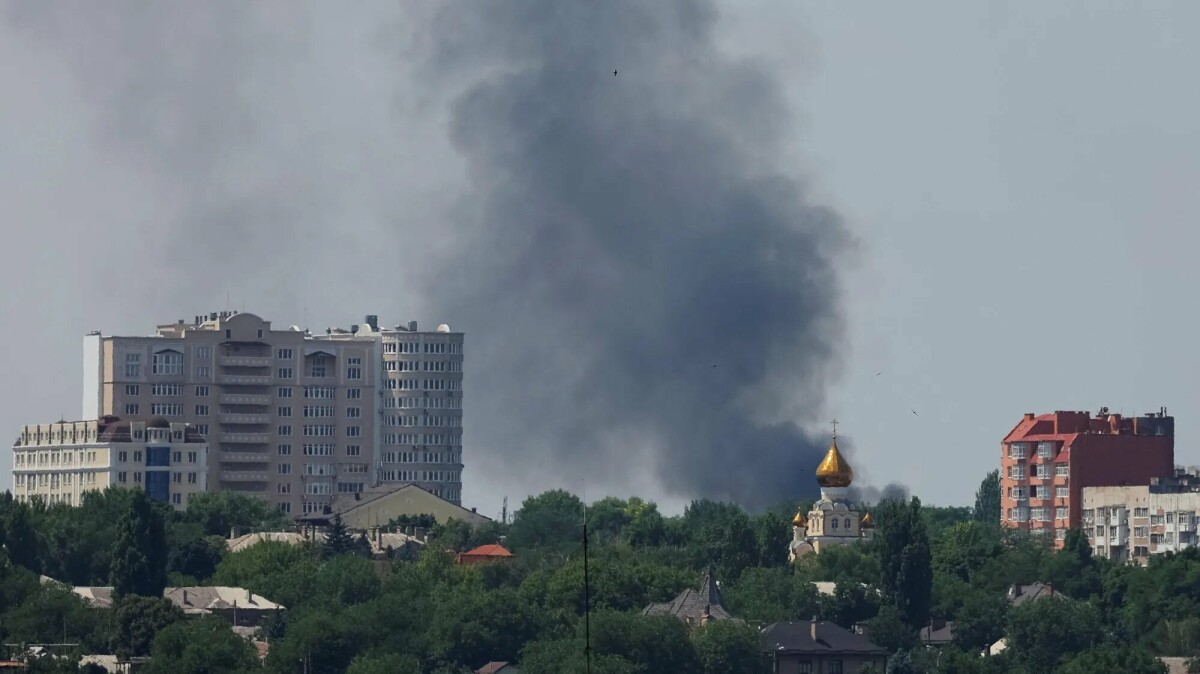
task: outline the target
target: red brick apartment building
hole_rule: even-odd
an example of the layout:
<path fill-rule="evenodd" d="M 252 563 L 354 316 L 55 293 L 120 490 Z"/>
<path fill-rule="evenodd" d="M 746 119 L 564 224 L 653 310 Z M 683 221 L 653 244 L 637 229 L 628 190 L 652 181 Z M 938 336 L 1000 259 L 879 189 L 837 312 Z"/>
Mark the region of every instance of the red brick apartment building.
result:
<path fill-rule="evenodd" d="M 1044 533 L 1053 537 L 1060 548 L 1067 529 L 1080 526 L 1082 493 L 1084 487 L 1101 486 L 1149 485 L 1151 478 L 1174 475 L 1174 420 L 1163 407 L 1159 412 L 1127 418 L 1103 408 L 1097 413 L 1062 411 L 1037 416 L 1028 412 L 1001 442 L 1001 523 L 1005 526 Z"/>

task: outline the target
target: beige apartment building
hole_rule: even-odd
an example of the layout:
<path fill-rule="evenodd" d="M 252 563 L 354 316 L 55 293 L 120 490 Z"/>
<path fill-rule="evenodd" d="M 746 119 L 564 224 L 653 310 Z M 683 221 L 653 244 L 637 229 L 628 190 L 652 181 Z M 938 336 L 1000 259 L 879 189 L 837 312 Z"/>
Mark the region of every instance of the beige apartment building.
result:
<path fill-rule="evenodd" d="M 365 323 L 316 335 L 295 326 L 280 330 L 251 313 L 218 312 L 158 327 L 154 336 L 104 336 L 95 331 L 84 338 L 84 416 L 111 415 L 132 418 L 158 416 L 191 425 L 209 441 L 208 488 L 233 491 L 263 498 L 296 515 L 323 512 L 338 494 L 356 493 L 384 482 L 413 483 L 454 503 L 461 504 L 463 335 L 442 324 L 433 332 L 418 332 L 416 323 L 381 329 L 376 316 L 367 316 Z"/>
<path fill-rule="evenodd" d="M 1117 561 L 1133 561 L 1145 564 L 1151 555 L 1179 551 L 1197 544 L 1197 516 L 1200 512 L 1200 471 L 1194 468 L 1186 470 L 1177 467 L 1172 477 L 1153 478 L 1150 485 L 1099 487 L 1085 487 L 1082 491 L 1082 525 L 1092 544 L 1095 555 Z"/>
<path fill-rule="evenodd" d="M 80 505 L 85 492 L 102 490 L 110 486 L 143 489 L 153 498 L 179 509 L 186 507 L 189 495 L 206 491 L 207 446 L 203 437 L 183 422 L 172 423 L 161 417 L 148 421 L 131 421 L 108 417 L 97 420 L 23 426 L 13 448 L 14 497 L 25 502 L 37 498 L 48 504 Z"/>

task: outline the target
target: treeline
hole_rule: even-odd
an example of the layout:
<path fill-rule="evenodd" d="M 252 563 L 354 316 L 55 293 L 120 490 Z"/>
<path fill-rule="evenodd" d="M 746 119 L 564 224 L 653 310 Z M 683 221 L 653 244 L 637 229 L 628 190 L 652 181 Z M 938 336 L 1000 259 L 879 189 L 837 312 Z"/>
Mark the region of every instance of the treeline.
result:
<path fill-rule="evenodd" d="M 0 631 L 6 643 L 77 641 L 89 652 L 149 653 L 153 670 L 181 674 L 213 672 L 461 674 L 493 660 L 518 661 L 526 674 L 584 672 L 584 587 L 581 549 L 584 503 L 568 492 L 552 491 L 525 500 L 512 525 L 493 524 L 472 528 L 459 521 L 434 528 L 423 552 L 410 558 L 371 560 L 353 535 L 339 529 L 322 545 L 262 544 L 231 554 L 218 539 L 234 527 L 277 526 L 276 515 L 253 501 L 215 495 L 182 514 L 143 504 L 130 491 L 97 494 L 91 508 L 40 508 L 0 500 L 6 555 L 0 558 Z M 680 516 L 664 517 L 652 502 L 606 498 L 587 506 L 593 673 L 700 672 L 706 674 L 767 674 L 770 664 L 759 654 L 758 628 L 771 621 L 822 618 L 846 626 L 861 625 L 873 640 L 895 653 L 888 672 L 987 673 L 1164 672 L 1154 655 L 1195 655 L 1200 641 L 1200 552 L 1156 557 L 1148 568 L 1121 566 L 1092 558 L 1085 536 L 1070 531 L 1065 550 L 1053 552 L 1047 541 L 1000 530 L 994 513 L 995 475 L 985 480 L 976 508 L 931 508 L 917 501 L 881 503 L 871 509 L 878 526 L 871 544 L 835 548 L 792 565 L 786 559 L 792 515 L 810 504 L 788 504 L 754 515 L 730 504 L 696 501 Z M 102 584 L 162 554 L 172 582 L 242 586 L 288 607 L 286 613 L 262 628 L 271 652 L 260 666 L 246 642 L 211 620 L 183 620 L 159 599 L 127 594 L 113 614 L 88 609 L 71 593 L 37 583 L 37 571 L 78 584 Z M 719 622 L 694 630 L 671 618 L 643 618 L 645 605 L 668 600 L 712 570 L 721 581 L 727 607 L 746 623 Z M 509 563 L 458 567 L 452 553 L 502 539 L 517 557 Z M 1011 585 L 1047 582 L 1064 598 L 1029 602 L 1013 609 L 1007 595 Z M 919 628 L 941 619 L 954 621 L 953 643 L 930 649 L 919 641 Z M 1004 636 L 1009 648 L 996 657 L 980 653 Z M 838 583 L 832 597 L 816 591 L 817 580 Z M 163 545 L 156 543 L 156 521 L 161 521 Z M 74 537 L 93 528 L 106 533 Z"/>

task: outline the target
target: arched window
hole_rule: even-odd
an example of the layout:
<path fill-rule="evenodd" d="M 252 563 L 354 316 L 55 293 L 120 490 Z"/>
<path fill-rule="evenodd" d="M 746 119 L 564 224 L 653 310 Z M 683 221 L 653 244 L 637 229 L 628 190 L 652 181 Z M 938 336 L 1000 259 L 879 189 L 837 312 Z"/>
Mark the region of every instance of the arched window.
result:
<path fill-rule="evenodd" d="M 847 517 L 844 521 L 844 526 L 847 530 L 851 528 L 851 520 Z"/>
<path fill-rule="evenodd" d="M 838 529 L 839 524 L 839 520 L 835 517 L 831 519 L 831 528 L 836 530 L 837 529 Z"/>

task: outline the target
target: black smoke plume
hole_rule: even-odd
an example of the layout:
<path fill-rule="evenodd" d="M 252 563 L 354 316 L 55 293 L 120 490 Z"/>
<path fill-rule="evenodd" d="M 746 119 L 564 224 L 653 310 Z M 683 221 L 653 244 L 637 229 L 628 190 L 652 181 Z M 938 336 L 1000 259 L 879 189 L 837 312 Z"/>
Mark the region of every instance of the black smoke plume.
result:
<path fill-rule="evenodd" d="M 835 262 L 849 243 L 839 215 L 810 201 L 803 181 L 775 169 L 790 120 L 776 81 L 756 64 L 727 58 L 713 41 L 717 15 L 711 3 L 695 0 L 596 3 L 531 0 L 517 3 L 454 3 L 437 18 L 434 31 L 442 38 L 428 66 L 435 79 L 474 73 L 476 78 L 453 105 L 451 139 L 468 162 L 472 184 L 456 223 L 464 236 L 452 269 L 430 287 L 471 336 L 471 435 L 477 451 L 491 452 L 515 469 L 543 470 L 565 478 L 596 476 L 618 479 L 629 471 L 650 469 L 668 491 L 685 496 L 732 499 L 752 508 L 817 491 L 811 474 L 828 445 L 827 434 L 808 435 L 803 428 L 823 421 L 824 389 L 837 368 L 843 326 Z"/>

